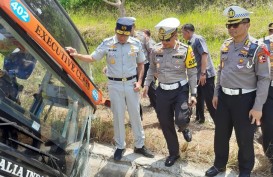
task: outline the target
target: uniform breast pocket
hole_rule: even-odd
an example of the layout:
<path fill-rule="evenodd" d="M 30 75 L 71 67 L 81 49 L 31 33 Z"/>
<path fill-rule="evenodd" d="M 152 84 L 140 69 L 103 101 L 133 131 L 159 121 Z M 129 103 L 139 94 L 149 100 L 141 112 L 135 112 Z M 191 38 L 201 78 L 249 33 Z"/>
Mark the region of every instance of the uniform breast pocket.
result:
<path fill-rule="evenodd" d="M 130 51 L 128 54 L 128 58 L 134 61 L 135 61 L 138 55 L 138 51 L 134 50 L 135 51 Z"/>
<path fill-rule="evenodd" d="M 115 52 L 111 51 L 112 52 L 108 52 L 107 57 L 107 63 L 110 64 L 116 64 L 117 60 L 116 59 L 117 57 Z"/>
<path fill-rule="evenodd" d="M 252 63 L 252 58 L 240 58 L 242 59 L 238 59 L 237 63 L 235 63 L 233 67 L 235 72 L 242 73 L 250 73 L 254 71 L 254 65 Z"/>
<path fill-rule="evenodd" d="M 183 56 L 175 56 L 177 57 L 172 57 L 171 62 L 174 68 L 175 69 L 179 69 L 183 67 L 184 64 L 185 66 L 185 57 Z"/>

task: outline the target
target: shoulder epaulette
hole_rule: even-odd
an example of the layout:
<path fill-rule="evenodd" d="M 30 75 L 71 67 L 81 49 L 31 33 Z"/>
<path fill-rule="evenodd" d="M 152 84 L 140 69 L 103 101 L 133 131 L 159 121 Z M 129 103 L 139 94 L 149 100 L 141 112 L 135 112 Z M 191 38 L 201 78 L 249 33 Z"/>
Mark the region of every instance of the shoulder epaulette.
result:
<path fill-rule="evenodd" d="M 163 46 L 161 42 L 160 43 L 156 43 L 153 48 L 154 52 L 157 53 L 161 53 L 162 51 L 162 46 Z"/>
<path fill-rule="evenodd" d="M 187 47 L 189 46 L 181 42 L 178 42 L 180 48 L 180 46 L 181 46 L 185 48 L 189 48 Z"/>
<path fill-rule="evenodd" d="M 131 40 L 138 43 L 141 43 L 140 40 L 134 37 L 130 37 Z"/>

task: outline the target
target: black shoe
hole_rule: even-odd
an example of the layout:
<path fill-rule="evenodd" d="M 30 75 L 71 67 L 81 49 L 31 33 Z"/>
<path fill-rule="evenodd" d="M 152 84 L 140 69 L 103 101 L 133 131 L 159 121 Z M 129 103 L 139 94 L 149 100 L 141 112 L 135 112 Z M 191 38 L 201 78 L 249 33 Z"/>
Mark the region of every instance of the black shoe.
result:
<path fill-rule="evenodd" d="M 134 151 L 136 153 L 137 153 L 141 154 L 146 157 L 150 158 L 154 158 L 154 156 L 150 150 L 149 150 L 144 146 L 141 148 L 136 148 L 135 146 Z"/>
<path fill-rule="evenodd" d="M 205 176 L 209 177 L 213 177 L 220 173 L 225 171 L 226 169 L 227 168 L 223 168 L 219 169 L 214 166 L 212 166 L 212 167 L 208 169 L 205 173 Z"/>
<path fill-rule="evenodd" d="M 191 142 L 192 138 L 192 135 L 189 129 L 186 129 L 182 131 L 184 138 L 187 142 Z"/>
<path fill-rule="evenodd" d="M 238 177 L 250 177 L 250 173 L 242 172 L 240 172 Z"/>
<path fill-rule="evenodd" d="M 170 155 L 172 156 L 168 156 L 165 162 L 165 166 L 169 167 L 173 165 L 178 158 L 179 160 L 180 156 L 178 155 Z"/>
<path fill-rule="evenodd" d="M 116 149 L 115 153 L 114 154 L 114 160 L 116 161 L 120 161 L 125 151 L 125 149 Z"/>

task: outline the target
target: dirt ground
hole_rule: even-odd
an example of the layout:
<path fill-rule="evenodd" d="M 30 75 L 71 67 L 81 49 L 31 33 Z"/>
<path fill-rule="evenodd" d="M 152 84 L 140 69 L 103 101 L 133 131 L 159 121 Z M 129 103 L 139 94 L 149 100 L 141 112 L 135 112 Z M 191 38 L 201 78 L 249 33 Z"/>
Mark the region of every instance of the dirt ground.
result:
<path fill-rule="evenodd" d="M 192 165 L 198 164 L 204 167 L 204 171 L 208 168 L 213 164 L 214 156 L 213 146 L 214 138 L 214 124 L 207 111 L 205 112 L 206 120 L 204 124 L 200 124 L 194 121 L 195 117 L 192 115 L 190 126 L 193 136 L 192 142 L 188 143 L 185 141 L 182 134 L 178 133 L 179 140 L 180 146 L 180 151 L 181 159 Z M 143 109 L 143 114 L 144 120 L 142 121 L 145 132 L 146 140 L 145 145 L 152 150 L 156 154 L 168 155 L 166 143 L 158 122 L 156 114 L 153 108 L 148 106 L 150 101 L 146 98 L 141 100 L 141 102 Z M 112 116 L 110 109 L 99 105 L 96 115 L 97 122 L 93 123 L 92 128 L 92 136 L 97 142 L 110 144 L 114 145 L 113 139 Z M 267 158 L 264 155 L 261 145 L 255 140 L 254 144 L 255 148 L 256 157 L 255 162 L 255 166 L 253 172 L 256 176 L 270 176 L 270 165 Z M 236 170 L 238 169 L 237 160 L 237 153 L 238 149 L 237 145 L 236 140 L 233 133 L 230 143 L 230 154 L 229 158 L 228 167 Z M 126 119 L 125 123 L 126 129 L 126 138 L 127 148 L 133 148 L 133 136 L 130 127 L 129 121 L 128 114 L 126 114 Z"/>

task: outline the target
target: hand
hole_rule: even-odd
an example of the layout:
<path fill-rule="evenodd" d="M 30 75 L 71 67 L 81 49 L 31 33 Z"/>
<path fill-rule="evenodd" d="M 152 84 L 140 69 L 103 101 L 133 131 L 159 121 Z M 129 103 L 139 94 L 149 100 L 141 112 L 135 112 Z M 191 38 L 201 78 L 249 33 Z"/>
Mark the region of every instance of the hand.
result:
<path fill-rule="evenodd" d="M 199 80 L 198 85 L 202 84 L 200 85 L 203 86 L 206 84 L 206 75 L 201 75 Z"/>
<path fill-rule="evenodd" d="M 195 106 L 197 102 L 196 97 L 192 96 L 191 96 L 189 101 L 189 105 L 190 107 L 194 107 Z"/>
<path fill-rule="evenodd" d="M 148 86 L 144 86 L 143 93 L 142 94 L 143 98 L 147 98 L 148 96 L 148 91 L 149 87 Z"/>
<path fill-rule="evenodd" d="M 141 87 L 141 83 L 137 82 L 135 82 L 134 85 L 135 86 L 134 89 L 135 92 L 139 92 Z"/>
<path fill-rule="evenodd" d="M 66 51 L 68 52 L 70 56 L 77 57 L 78 54 L 76 49 L 71 47 L 65 47 Z"/>
<path fill-rule="evenodd" d="M 217 109 L 218 101 L 218 97 L 217 96 L 213 96 L 212 103 L 214 108 Z"/>
<path fill-rule="evenodd" d="M 254 124 L 256 121 L 256 125 L 258 126 L 261 125 L 261 120 L 260 122 L 262 115 L 262 111 L 257 111 L 253 109 L 251 109 L 249 113 L 249 117 L 251 121 L 251 124 Z"/>

